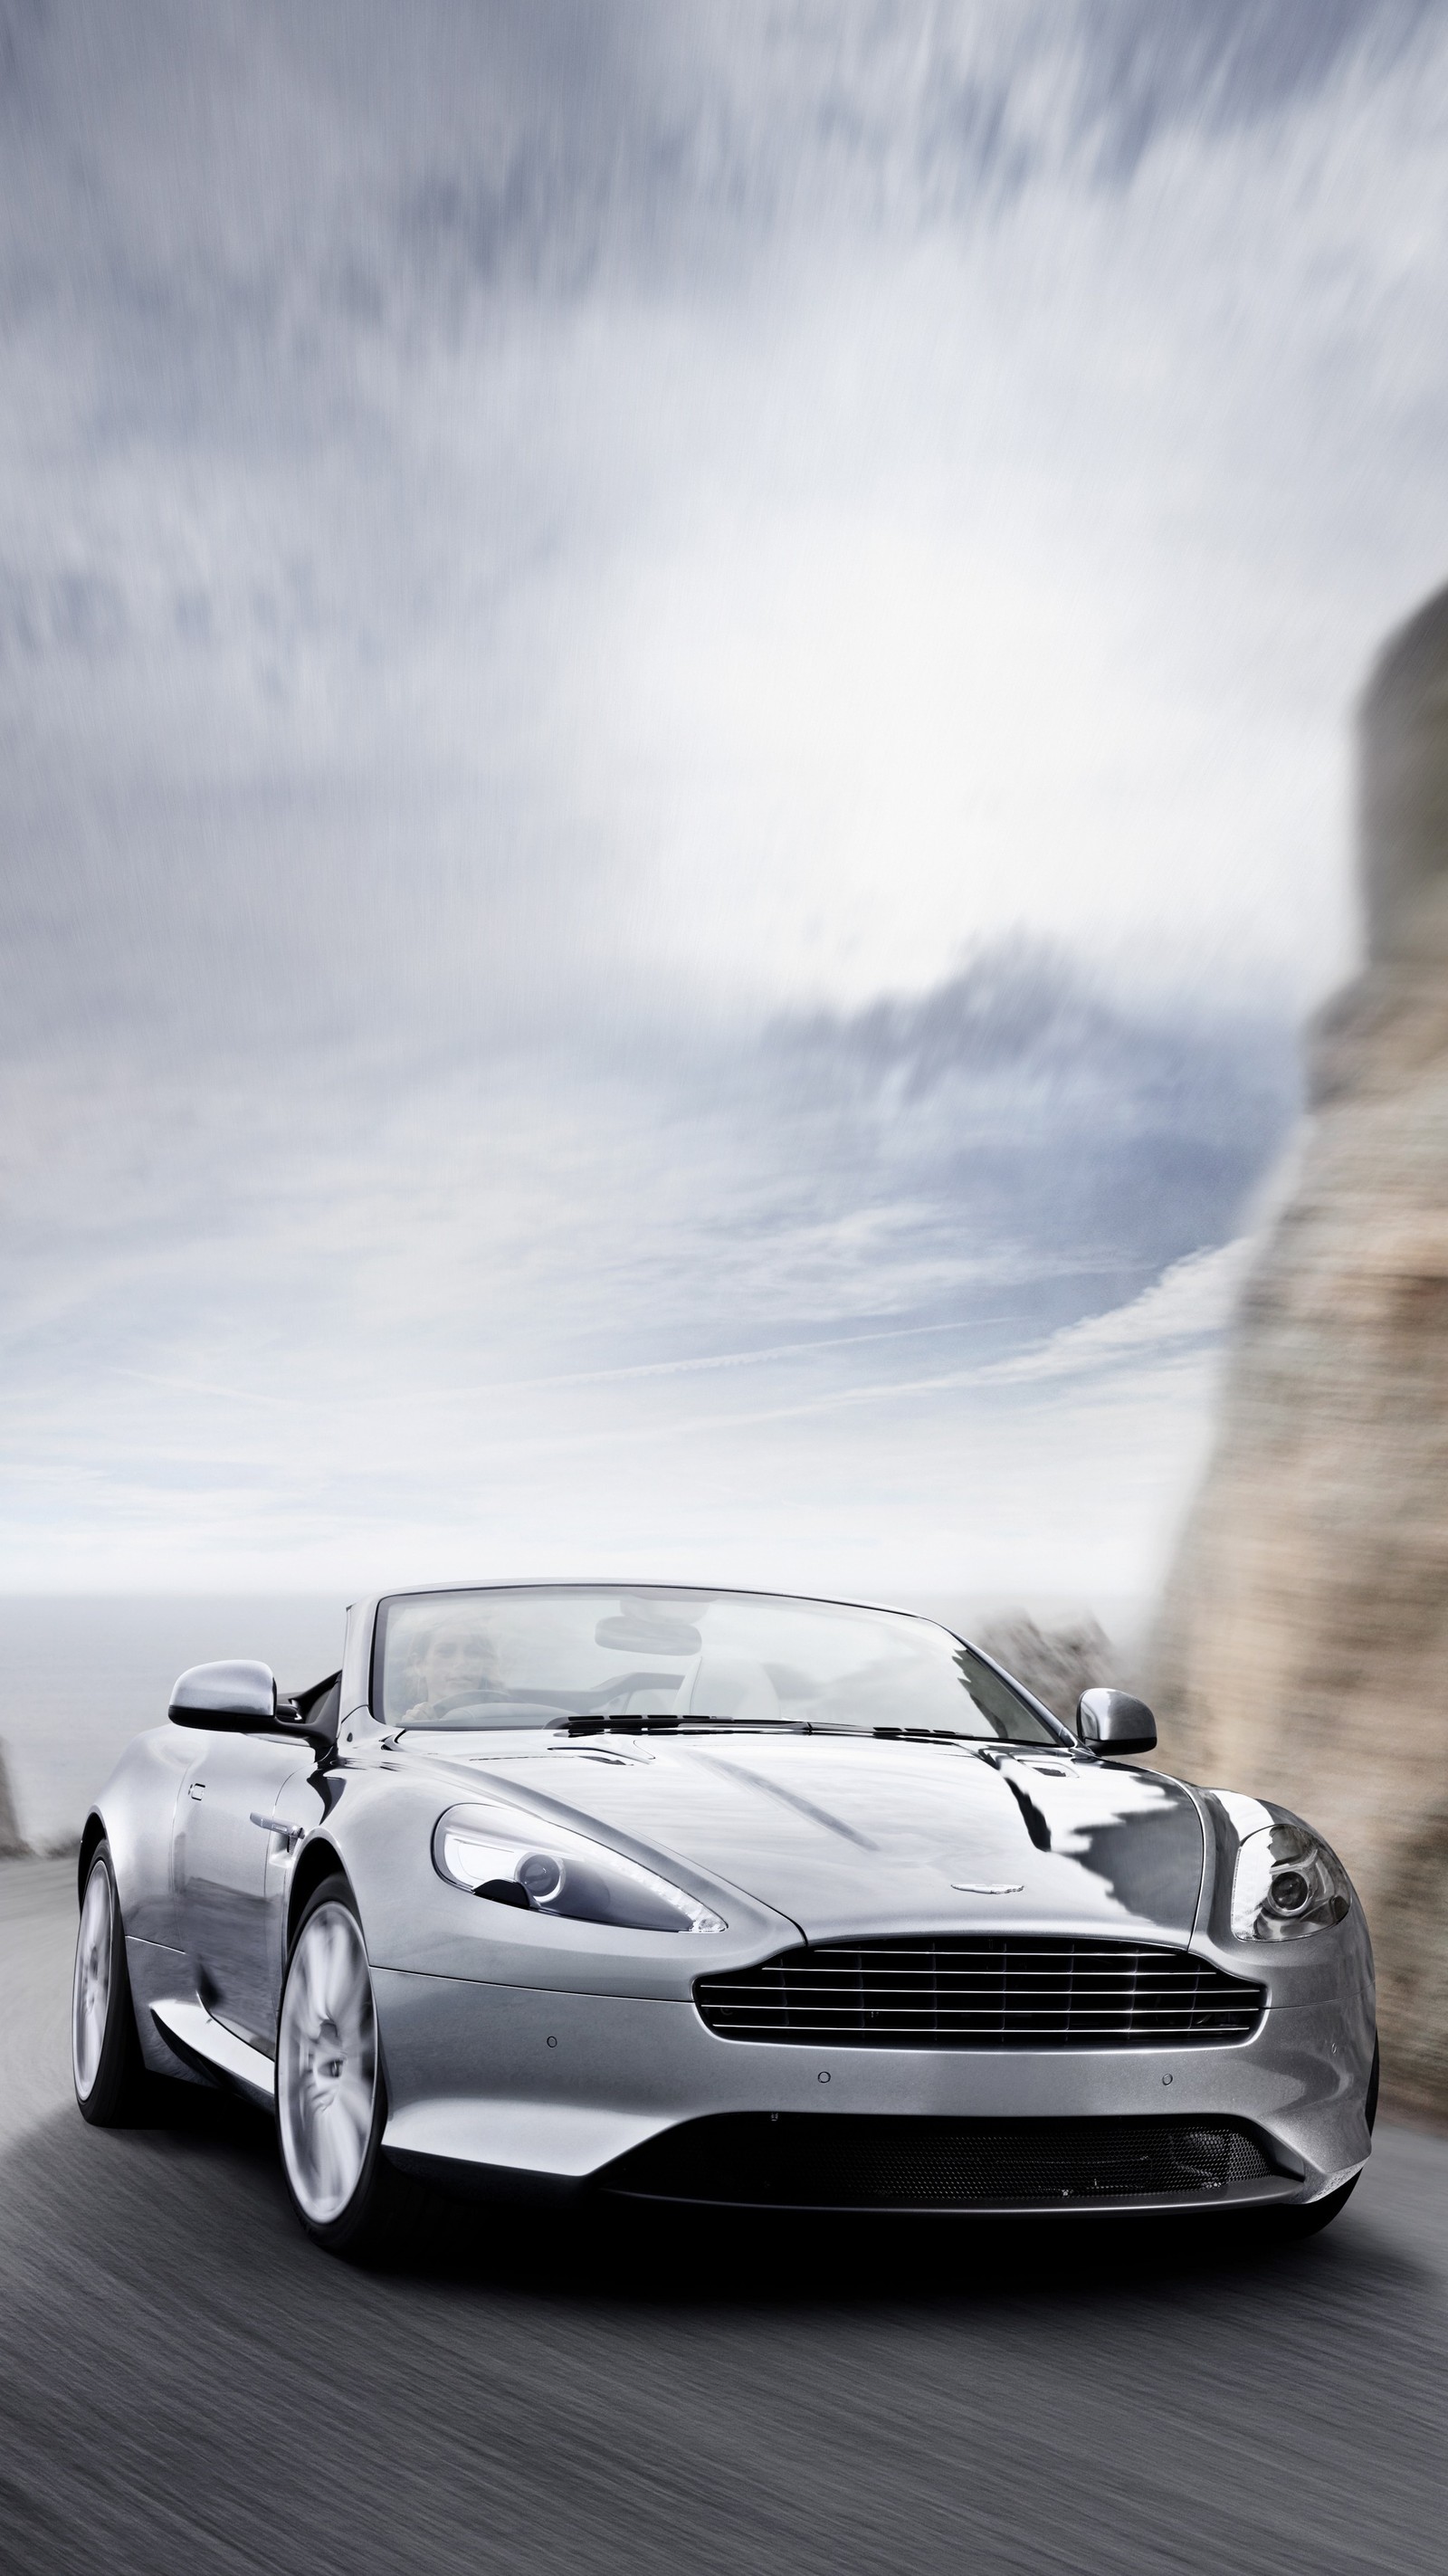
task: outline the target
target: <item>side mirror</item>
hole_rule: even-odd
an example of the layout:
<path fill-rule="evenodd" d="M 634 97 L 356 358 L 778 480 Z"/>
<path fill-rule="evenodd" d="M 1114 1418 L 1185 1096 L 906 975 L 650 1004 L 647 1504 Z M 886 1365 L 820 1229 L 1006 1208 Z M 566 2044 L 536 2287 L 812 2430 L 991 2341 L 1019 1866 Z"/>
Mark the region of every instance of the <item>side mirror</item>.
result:
<path fill-rule="evenodd" d="M 277 1688 L 271 1669 L 259 1662 L 242 1660 L 199 1665 L 184 1672 L 173 1686 L 168 1714 L 172 1723 L 208 1731 L 241 1733 L 263 1731 L 277 1723 Z"/>
<path fill-rule="evenodd" d="M 1080 1741 L 1106 1755 L 1137 1753 L 1153 1749 L 1158 1741 L 1154 1714 L 1145 1702 L 1125 1692 L 1107 1688 L 1091 1688 L 1080 1697 L 1076 1714 L 1076 1730 Z"/>

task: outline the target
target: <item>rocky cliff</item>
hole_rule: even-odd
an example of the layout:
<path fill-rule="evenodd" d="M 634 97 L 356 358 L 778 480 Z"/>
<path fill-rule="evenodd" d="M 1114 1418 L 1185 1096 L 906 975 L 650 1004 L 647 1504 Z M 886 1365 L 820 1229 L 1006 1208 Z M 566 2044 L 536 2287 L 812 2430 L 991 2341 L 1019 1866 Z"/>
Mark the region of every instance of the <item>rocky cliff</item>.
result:
<path fill-rule="evenodd" d="M 1275 1796 L 1317 1822 L 1348 1863 L 1365 1902 L 1377 1952 L 1385 2081 L 1399 2100 L 1448 2113 L 1448 590 L 1390 641 L 1370 681 L 1361 715 L 1361 862 L 1370 954 L 1364 975 L 1325 1013 L 1312 1035 L 1312 1116 L 1299 1181 L 1246 1288 L 1225 1388 L 1218 1444 L 1168 1585 L 1149 1665 L 1167 1763 L 1191 1777 Z"/>
<path fill-rule="evenodd" d="M 8 1858 L 24 1853 L 28 1848 L 21 1834 L 16 1803 L 10 1781 L 4 1745 L 0 1742 L 0 1858 Z"/>

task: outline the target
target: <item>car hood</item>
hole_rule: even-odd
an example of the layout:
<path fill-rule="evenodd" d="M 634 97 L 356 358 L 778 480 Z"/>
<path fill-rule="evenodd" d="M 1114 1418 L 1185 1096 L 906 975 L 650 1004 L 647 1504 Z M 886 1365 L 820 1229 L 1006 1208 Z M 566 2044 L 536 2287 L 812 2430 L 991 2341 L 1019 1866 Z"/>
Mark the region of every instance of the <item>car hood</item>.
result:
<path fill-rule="evenodd" d="M 445 1768 L 460 1797 L 499 1792 L 584 1830 L 650 1851 L 726 1888 L 732 1885 L 795 1922 L 811 1941 L 912 1932 L 1012 1929 L 1190 1936 L 1205 1866 L 1203 1826 L 1195 1800 L 1181 1784 L 1154 1772 L 1011 1748 L 719 1731 L 718 1736 L 540 1746 L 537 1738 L 410 1734 L 406 1752 Z"/>

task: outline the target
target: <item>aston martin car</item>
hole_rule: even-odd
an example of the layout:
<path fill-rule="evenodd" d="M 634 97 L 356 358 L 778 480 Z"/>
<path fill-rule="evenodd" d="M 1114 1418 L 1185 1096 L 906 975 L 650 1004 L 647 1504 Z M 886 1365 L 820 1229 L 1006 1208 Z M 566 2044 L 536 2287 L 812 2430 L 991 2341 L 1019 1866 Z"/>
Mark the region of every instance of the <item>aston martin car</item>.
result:
<path fill-rule="evenodd" d="M 561 2201 L 599 2196 L 770 2209 L 986 2214 L 1268 2212 L 1267 2232 L 1310 2231 L 1340 2210 L 1368 2156 L 1378 2083 L 1369 1932 L 1345 1870 L 1318 1833 L 1280 1807 L 1143 1766 L 1157 1739 L 1151 1710 L 1124 1691 L 1087 1690 L 1070 1728 L 990 1656 L 923 1616 L 839 1602 L 734 1591 L 578 1582 L 398 1591 L 349 1610 L 340 1671 L 286 1697 L 260 1662 L 203 1664 L 179 1677 L 165 1722 L 132 1742 L 87 1820 L 71 2028 L 79 2108 L 99 2126 L 155 2115 L 165 2078 L 232 2087 L 274 2115 L 285 2182 L 303 2227 L 337 2251 L 380 2245 L 420 2187 Z"/>

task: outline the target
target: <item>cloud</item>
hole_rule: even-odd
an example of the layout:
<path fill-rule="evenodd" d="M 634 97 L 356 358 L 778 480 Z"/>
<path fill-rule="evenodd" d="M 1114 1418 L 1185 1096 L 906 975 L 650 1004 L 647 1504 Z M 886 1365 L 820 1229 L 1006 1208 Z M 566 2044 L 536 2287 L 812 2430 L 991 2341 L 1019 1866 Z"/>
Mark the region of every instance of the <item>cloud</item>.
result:
<path fill-rule="evenodd" d="M 983 1375 L 995 1385 L 1025 1385 L 1072 1375 L 1101 1376 L 1220 1338 L 1231 1317 L 1256 1245 L 1246 1236 L 1174 1263 L 1139 1296 L 1122 1307 L 1062 1328 L 1042 1344 L 994 1364 Z"/>
<path fill-rule="evenodd" d="M 771 1060 L 782 1090 L 802 1101 L 853 1169 L 862 1170 L 876 1136 L 899 1172 L 932 1169 L 931 1195 L 945 1195 L 971 1231 L 989 1242 L 1028 1244 L 1042 1268 L 1074 1258 L 1126 1278 L 1132 1269 L 1154 1271 L 1229 1232 L 1248 1195 L 1285 1141 L 1299 1097 L 1293 1050 L 1280 1020 L 1268 1010 L 1210 1001 L 1194 988 L 1148 1002 L 1041 947 L 1015 939 L 981 952 L 969 967 L 923 995 L 883 999 L 857 1012 L 807 1015 L 775 1027 Z"/>
<path fill-rule="evenodd" d="M 1173 1264 L 1139 1296 L 1123 1306 L 1066 1327 L 1003 1360 L 973 1367 L 850 1385 L 798 1402 L 758 1411 L 687 1417 L 637 1432 L 637 1438 L 695 1438 L 703 1433 L 732 1432 L 860 1406 L 897 1405 L 909 1398 L 1034 1385 L 1062 1378 L 1092 1379 L 1099 1387 L 1118 1371 L 1149 1372 L 1162 1364 L 1197 1358 L 1203 1346 L 1220 1344 L 1256 1246 L 1249 1237 Z M 794 1351 L 746 1355 L 768 1363 Z M 675 1364 L 675 1374 L 718 1362 Z M 621 1434 L 612 1431 L 594 1436 L 616 1444 Z M 893 1337 L 864 1335 L 849 1339 L 860 1343 Z M 925 1330 L 962 1332 L 960 1323 Z M 1020 1318 L 980 1318 L 980 1322 L 1015 1321 Z M 842 1343 L 819 1343 L 815 1349 L 838 1348 Z"/>
<path fill-rule="evenodd" d="M 1448 47 L 1437 12 L 1351 5 L 604 10 L 586 7 L 99 8 L 10 9 L 0 52 L 0 836 L 1 1343 L 13 1474 L 2 1512 L 30 1567 L 304 1546 L 341 1564 L 373 1504 L 382 1532 L 594 1528 L 671 1536 L 880 1526 L 937 1557 L 979 1455 L 1020 1495 L 1004 1412 L 1100 1442 L 1107 1395 L 1167 1492 L 1212 1340 L 1174 1327 L 1288 1136 L 1298 1102 L 1292 1022 L 1353 959 L 1340 716 L 1374 637 L 1446 552 Z"/>

